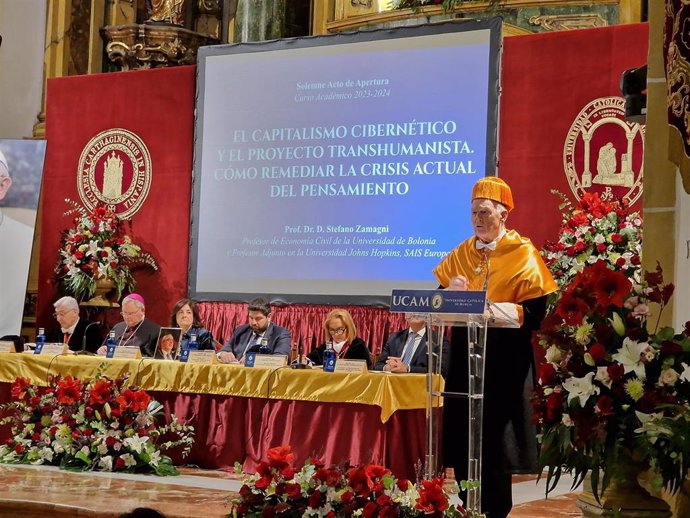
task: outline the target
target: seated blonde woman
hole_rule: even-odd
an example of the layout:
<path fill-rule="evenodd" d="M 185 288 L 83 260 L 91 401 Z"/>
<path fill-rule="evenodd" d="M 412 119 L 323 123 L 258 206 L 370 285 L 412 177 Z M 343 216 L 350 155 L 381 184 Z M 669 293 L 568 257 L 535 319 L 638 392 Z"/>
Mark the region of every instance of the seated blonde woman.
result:
<path fill-rule="evenodd" d="M 337 358 L 366 360 L 367 366 L 370 370 L 372 363 L 369 351 L 365 342 L 356 335 L 356 327 L 352 318 L 348 311 L 344 309 L 333 309 L 326 317 L 323 324 L 325 342 L 312 351 L 307 355 L 307 359 L 312 363 L 316 365 L 323 365 L 323 354 L 328 344 L 331 345 L 335 351 Z"/>

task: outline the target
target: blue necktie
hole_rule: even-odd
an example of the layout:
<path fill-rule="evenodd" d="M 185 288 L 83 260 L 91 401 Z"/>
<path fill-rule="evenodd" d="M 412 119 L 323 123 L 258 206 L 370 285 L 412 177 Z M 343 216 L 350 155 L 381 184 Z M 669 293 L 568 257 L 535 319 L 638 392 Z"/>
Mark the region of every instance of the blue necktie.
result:
<path fill-rule="evenodd" d="M 405 346 L 404 353 L 402 358 L 402 362 L 406 365 L 409 365 L 413 355 L 414 350 L 415 340 L 417 336 L 417 332 L 410 332 L 410 335 L 408 341 Z"/>

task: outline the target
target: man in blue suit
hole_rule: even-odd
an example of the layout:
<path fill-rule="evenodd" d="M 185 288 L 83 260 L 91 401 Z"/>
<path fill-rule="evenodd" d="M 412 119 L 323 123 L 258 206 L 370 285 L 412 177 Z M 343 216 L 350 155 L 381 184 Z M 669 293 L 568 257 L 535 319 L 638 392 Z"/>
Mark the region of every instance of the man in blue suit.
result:
<path fill-rule="evenodd" d="M 287 329 L 273 324 L 270 319 L 271 313 L 271 306 L 264 298 L 257 298 L 250 302 L 248 308 L 248 323 L 237 327 L 232 336 L 221 349 L 218 354 L 219 362 L 224 363 L 244 363 L 246 352 L 264 352 L 276 355 L 286 355 L 289 361 L 291 350 L 291 332 Z"/>
<path fill-rule="evenodd" d="M 428 362 L 426 321 L 423 316 L 409 313 L 405 317 L 410 327 L 393 334 L 388 339 L 378 359 L 374 369 L 396 373 L 426 373 Z M 445 377 L 447 373 L 448 359 L 448 342 L 444 339 L 442 348 L 443 352 L 442 357 L 441 374 Z"/>

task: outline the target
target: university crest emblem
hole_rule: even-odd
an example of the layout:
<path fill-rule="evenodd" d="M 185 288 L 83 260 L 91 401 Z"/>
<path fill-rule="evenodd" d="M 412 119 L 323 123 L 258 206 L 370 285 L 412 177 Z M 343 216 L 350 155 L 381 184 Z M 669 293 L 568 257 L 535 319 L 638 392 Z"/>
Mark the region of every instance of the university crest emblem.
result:
<path fill-rule="evenodd" d="M 140 209 L 148 194 L 150 188 L 152 171 L 150 153 L 141 138 L 132 132 L 121 128 L 112 128 L 96 135 L 84 147 L 79 160 L 78 183 L 79 196 L 87 209 L 92 210 L 98 202 L 103 203 L 122 218 L 127 220 Z"/>
<path fill-rule="evenodd" d="M 565 141 L 563 157 L 564 170 L 570 187 L 575 197 L 580 200 L 585 192 L 598 192 L 603 199 L 623 198 L 632 205 L 638 200 L 642 193 L 644 142 L 644 126 L 637 123 L 630 123 L 625 120 L 625 99 L 618 97 L 604 97 L 593 100 L 582 109 L 571 126 Z"/>

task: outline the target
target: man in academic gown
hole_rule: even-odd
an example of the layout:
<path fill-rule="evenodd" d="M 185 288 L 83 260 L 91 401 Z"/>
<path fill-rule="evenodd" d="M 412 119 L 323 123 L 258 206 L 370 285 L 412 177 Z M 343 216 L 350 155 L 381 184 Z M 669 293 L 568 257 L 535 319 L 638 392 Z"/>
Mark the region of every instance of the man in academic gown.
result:
<path fill-rule="evenodd" d="M 519 322 L 518 328 L 492 328 L 488 330 L 485 358 L 484 405 L 482 439 L 482 469 L 481 480 L 482 510 L 490 518 L 506 518 L 512 506 L 511 476 L 503 441 L 509 422 L 516 434 L 525 427 L 523 388 L 534 361 L 530 334 L 539 327 L 545 315 L 548 294 L 557 291 L 557 286 L 538 251 L 527 238 L 521 237 L 515 230 L 506 230 L 505 222 L 514 205 L 510 187 L 497 177 L 486 177 L 477 182 L 473 188 L 471 216 L 475 235 L 458 245 L 433 271 L 443 288 L 478 290 L 486 289 L 488 298 L 494 305 L 488 317 Z M 446 398 L 444 404 L 443 448 L 445 467 L 454 467 L 456 478 L 467 478 L 467 399 Z M 465 328 L 455 327 L 452 333 L 449 375 L 446 384 L 446 391 L 467 393 L 467 333 Z"/>

